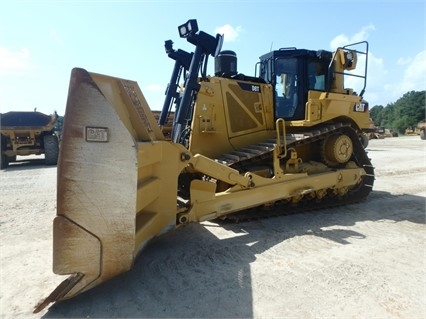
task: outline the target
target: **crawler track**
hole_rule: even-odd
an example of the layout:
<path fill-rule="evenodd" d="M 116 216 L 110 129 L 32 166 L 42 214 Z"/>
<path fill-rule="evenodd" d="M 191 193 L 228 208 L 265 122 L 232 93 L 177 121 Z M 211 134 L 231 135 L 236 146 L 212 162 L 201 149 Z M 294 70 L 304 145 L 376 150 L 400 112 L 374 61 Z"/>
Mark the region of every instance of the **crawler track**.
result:
<path fill-rule="evenodd" d="M 317 129 L 290 135 L 286 137 L 287 148 L 294 148 L 304 145 L 321 143 L 329 136 L 333 134 L 345 134 L 351 138 L 353 145 L 353 154 L 350 160 L 356 163 L 357 166 L 364 168 L 366 174 L 362 179 L 361 183 L 352 188 L 343 195 L 336 195 L 328 189 L 326 195 L 320 199 L 315 197 L 305 197 L 300 200 L 291 198 L 284 199 L 267 206 L 263 205 L 258 207 L 224 216 L 221 219 L 235 222 L 297 213 L 323 209 L 327 209 L 359 202 L 366 198 L 373 188 L 374 180 L 374 169 L 367 154 L 360 141 L 356 132 L 349 124 L 341 123 L 330 125 L 324 125 Z M 272 152 L 275 146 L 276 141 L 274 139 L 255 144 L 235 152 L 224 154 L 217 159 L 217 161 L 242 171 L 251 164 L 272 162 Z"/>

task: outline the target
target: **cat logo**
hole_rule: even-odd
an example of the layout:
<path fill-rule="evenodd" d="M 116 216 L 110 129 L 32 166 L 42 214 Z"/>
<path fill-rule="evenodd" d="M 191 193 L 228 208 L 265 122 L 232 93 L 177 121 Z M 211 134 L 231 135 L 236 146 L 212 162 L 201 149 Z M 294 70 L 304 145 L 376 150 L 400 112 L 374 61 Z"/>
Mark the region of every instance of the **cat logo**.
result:
<path fill-rule="evenodd" d="M 359 103 L 355 105 L 354 111 L 357 112 L 365 112 L 368 106 L 368 104 L 364 103 Z"/>

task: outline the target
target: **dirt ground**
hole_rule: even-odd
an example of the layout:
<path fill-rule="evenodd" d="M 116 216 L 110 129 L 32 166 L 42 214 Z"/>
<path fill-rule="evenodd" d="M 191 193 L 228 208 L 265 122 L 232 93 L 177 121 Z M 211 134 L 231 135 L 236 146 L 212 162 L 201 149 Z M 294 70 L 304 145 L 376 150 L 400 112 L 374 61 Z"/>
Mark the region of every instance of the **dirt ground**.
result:
<path fill-rule="evenodd" d="M 1 318 L 143 318 L 204 318 L 426 318 L 426 234 L 425 229 L 426 163 L 426 142 L 416 136 L 372 140 L 367 149 L 376 169 L 375 188 L 366 201 L 346 207 L 222 226 L 210 222 L 189 225 L 153 243 L 142 252 L 131 271 L 70 300 L 58 303 L 38 314 L 32 314 L 32 310 L 39 300 L 47 296 L 64 278 L 53 274 L 51 269 L 52 257 L 52 221 L 55 215 L 56 185 L 56 167 L 44 166 L 43 157 L 18 157 L 18 162 L 0 172 L 1 312 Z"/>

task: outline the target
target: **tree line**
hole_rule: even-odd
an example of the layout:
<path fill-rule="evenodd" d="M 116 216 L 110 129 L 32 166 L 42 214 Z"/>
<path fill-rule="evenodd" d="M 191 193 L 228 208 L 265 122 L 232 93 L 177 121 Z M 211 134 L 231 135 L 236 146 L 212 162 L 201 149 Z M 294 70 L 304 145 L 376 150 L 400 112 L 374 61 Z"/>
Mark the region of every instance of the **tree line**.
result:
<path fill-rule="evenodd" d="M 376 105 L 370 109 L 370 116 L 376 126 L 383 127 L 396 130 L 401 133 L 404 133 L 407 128 L 415 128 L 419 122 L 425 121 L 426 115 L 425 116 L 426 105 L 425 101 L 426 91 L 411 91 L 406 93 L 394 103 L 390 103 L 385 107 L 381 105 Z"/>

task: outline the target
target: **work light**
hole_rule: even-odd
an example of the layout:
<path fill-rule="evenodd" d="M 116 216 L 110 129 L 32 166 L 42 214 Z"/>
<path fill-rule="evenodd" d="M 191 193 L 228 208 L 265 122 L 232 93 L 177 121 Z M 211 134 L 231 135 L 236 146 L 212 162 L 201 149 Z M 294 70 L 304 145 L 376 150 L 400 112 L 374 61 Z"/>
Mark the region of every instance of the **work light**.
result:
<path fill-rule="evenodd" d="M 194 19 L 190 19 L 184 24 L 178 27 L 180 37 L 182 38 L 186 38 L 190 35 L 195 34 L 198 30 L 198 25 L 196 20 Z"/>

